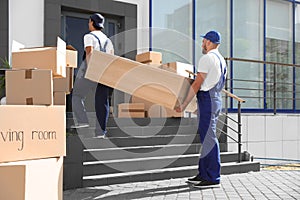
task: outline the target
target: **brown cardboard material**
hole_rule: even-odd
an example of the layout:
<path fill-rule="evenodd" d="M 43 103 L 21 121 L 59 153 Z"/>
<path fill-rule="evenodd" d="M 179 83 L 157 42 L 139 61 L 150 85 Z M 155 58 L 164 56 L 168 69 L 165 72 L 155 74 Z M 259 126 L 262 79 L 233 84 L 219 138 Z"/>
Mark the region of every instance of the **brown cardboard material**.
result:
<path fill-rule="evenodd" d="M 142 103 L 145 105 L 146 117 L 153 118 L 161 118 L 178 117 L 183 117 L 183 112 L 179 113 L 174 110 L 158 105 L 150 102 L 141 98 L 139 98 L 133 95 L 131 99 L 132 103 Z"/>
<path fill-rule="evenodd" d="M 12 162 L 0 164 L 0 199 L 7 200 L 63 200 L 63 175 L 63 157 L 59 157 L 57 158 L 51 158 L 35 160 L 22 161 L 16 162 Z"/>
<path fill-rule="evenodd" d="M 65 106 L 66 104 L 66 93 L 64 92 L 55 92 L 54 91 L 53 96 L 54 105 L 60 105 Z"/>
<path fill-rule="evenodd" d="M 185 110 L 187 112 L 188 112 L 192 113 L 197 114 L 198 105 L 197 102 L 197 98 L 195 95 L 194 97 L 188 105 Z"/>
<path fill-rule="evenodd" d="M 118 105 L 118 117 L 121 118 L 144 118 L 145 116 L 144 104 L 142 103 L 123 103 Z"/>
<path fill-rule="evenodd" d="M 6 162 L 35 159 L 52 157 L 65 156 L 66 154 L 66 129 L 65 106 L 40 106 L 18 105 L 0 105 L 0 163 Z"/>
<path fill-rule="evenodd" d="M 145 118 L 145 112 L 133 112 L 135 111 L 127 112 L 120 112 L 119 110 L 118 117 L 119 118 Z"/>
<path fill-rule="evenodd" d="M 71 45 L 67 45 L 66 48 L 66 67 L 78 68 L 77 67 L 78 53 L 76 49 L 72 46 Z"/>
<path fill-rule="evenodd" d="M 190 78 L 195 78 L 192 76 L 185 70 L 192 72 L 194 71 L 194 66 L 190 64 L 179 62 L 169 62 L 171 63 L 167 63 L 160 66 L 161 69 L 167 70 L 178 74 L 185 77 Z M 171 109 L 166 108 L 162 107 L 161 114 L 162 117 L 182 117 L 184 116 L 183 112 L 181 113 L 179 113 Z M 185 111 L 190 112 L 195 112 L 197 109 L 196 97 L 193 98 L 193 99 L 187 107 Z"/>
<path fill-rule="evenodd" d="M 74 68 L 68 67 L 66 69 L 66 78 L 58 78 L 54 77 L 53 80 L 53 91 L 56 92 L 66 92 L 64 93 L 69 94 L 71 91 L 73 87 L 74 73 Z"/>
<path fill-rule="evenodd" d="M 164 118 L 176 117 L 174 118 L 178 117 L 182 117 L 184 116 L 184 112 L 179 112 L 181 113 L 174 111 L 176 110 L 171 109 L 161 106 L 161 117 Z"/>
<path fill-rule="evenodd" d="M 161 106 L 148 101 L 138 97 L 137 98 L 134 94 L 131 98 L 131 102 L 134 103 L 143 103 L 145 108 L 146 116 L 146 117 L 153 118 L 160 118 L 161 116 Z"/>
<path fill-rule="evenodd" d="M 160 118 L 161 116 L 161 106 L 156 104 L 152 104 L 146 111 L 147 115 L 147 117 L 152 118 Z"/>
<path fill-rule="evenodd" d="M 25 198 L 25 184 L 26 186 L 25 180 L 26 168 L 24 165 L 10 166 L 1 166 L 1 163 L 0 166 L 0 199 L 7 200 L 11 199 L 16 200 L 24 200 Z"/>
<path fill-rule="evenodd" d="M 161 64 L 162 62 L 162 54 L 159 52 L 150 51 L 150 52 L 141 53 L 136 55 L 136 61 L 139 62 L 146 64 Z"/>
<path fill-rule="evenodd" d="M 6 70 L 6 99 L 7 105 L 53 105 L 53 96 L 52 98 L 53 91 L 52 78 L 52 74 L 51 70 L 39 69 L 32 70 Z"/>
<path fill-rule="evenodd" d="M 169 63 L 164 64 L 162 65 L 166 68 L 162 68 L 168 70 L 175 72 L 180 75 L 188 78 L 192 78 L 194 77 L 189 77 L 189 73 L 186 70 L 193 72 L 194 70 L 194 66 L 190 64 L 179 62 L 171 62 Z"/>
<path fill-rule="evenodd" d="M 124 58 L 108 54 L 98 51 L 94 51 L 90 58 L 87 71 L 85 77 L 90 80 L 104 84 L 122 91 L 129 94 L 133 94 L 138 97 L 157 104 L 162 105 L 168 108 L 173 109 L 184 100 L 190 86 L 190 80 L 184 77 L 171 72 L 147 65 Z"/>
<path fill-rule="evenodd" d="M 66 43 L 58 37 L 57 40 L 57 46 L 55 47 L 47 47 L 27 48 L 21 49 L 18 51 L 12 52 L 12 68 L 15 69 L 30 69 L 34 68 L 43 69 L 51 69 L 54 77 L 55 76 L 62 77 L 66 77 Z"/>

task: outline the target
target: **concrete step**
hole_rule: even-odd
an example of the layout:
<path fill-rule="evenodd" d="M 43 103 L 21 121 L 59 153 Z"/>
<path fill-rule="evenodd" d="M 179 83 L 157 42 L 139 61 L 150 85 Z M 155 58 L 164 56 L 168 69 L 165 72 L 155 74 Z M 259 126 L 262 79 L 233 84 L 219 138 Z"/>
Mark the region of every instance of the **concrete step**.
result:
<path fill-rule="evenodd" d="M 186 167 L 170 168 L 164 169 L 160 169 L 145 171 L 127 172 L 112 174 L 102 175 L 88 176 L 84 176 L 83 179 L 83 187 L 88 187 L 99 186 L 125 183 L 132 182 L 148 181 L 161 180 L 174 178 L 185 177 L 194 176 L 197 172 L 197 166 L 188 166 Z"/>
<path fill-rule="evenodd" d="M 172 145 L 163 145 L 149 146 L 127 147 L 118 148 L 98 149 L 85 149 L 83 155 L 83 161 L 85 162 L 100 161 L 98 160 L 105 161 L 109 160 L 128 159 L 132 159 L 150 157 L 154 157 L 164 155 L 164 156 L 179 155 L 195 154 L 199 154 L 200 150 L 201 144 L 174 144 Z M 221 152 L 221 163 L 229 162 L 238 161 L 238 154 L 233 152 Z M 242 156 L 243 159 L 243 153 Z"/>
<path fill-rule="evenodd" d="M 178 167 L 194 165 L 198 160 L 200 154 L 190 154 L 186 155 L 180 155 L 164 156 L 150 157 L 130 159 L 123 159 L 103 161 L 85 162 L 83 164 L 83 175 L 86 176 L 101 174 L 108 174 L 124 172 L 143 171 L 158 169 Z"/>
<path fill-rule="evenodd" d="M 104 185 L 118 184 L 131 182 L 148 181 L 160 180 L 176 178 L 189 177 L 195 176 L 198 172 L 198 165 L 189 166 L 170 168 L 158 169 L 145 171 L 123 172 L 112 174 L 97 175 L 89 176 L 83 176 L 83 187 L 101 186 Z M 258 171 L 260 170 L 258 162 L 252 162 L 247 161 L 239 163 L 234 162 L 230 163 L 221 163 L 221 174 L 224 175 L 229 173 L 230 168 L 238 168 L 238 170 L 232 173 L 243 173 L 253 171 Z"/>
<path fill-rule="evenodd" d="M 107 127 L 111 127 L 128 126 L 126 127 L 133 126 L 170 126 L 175 124 L 180 125 L 196 125 L 197 123 L 197 118 L 117 118 L 109 117 L 107 125 Z M 66 117 L 66 120 L 67 128 L 74 124 L 74 120 L 73 115 L 72 113 L 68 113 Z M 88 113 L 88 117 L 90 125 L 93 127 L 95 126 L 96 118 L 95 113 Z"/>
<path fill-rule="evenodd" d="M 191 125 L 184 125 L 180 126 L 176 125 L 170 126 L 157 126 L 152 125 L 154 126 L 131 127 L 109 127 L 108 132 L 109 136 L 113 137 L 117 137 L 138 136 L 147 136 L 164 135 L 189 134 L 197 134 L 197 126 Z"/>
<path fill-rule="evenodd" d="M 108 127 L 107 130 L 108 131 L 107 136 L 111 138 L 114 137 L 129 137 L 140 136 L 144 136 L 148 137 L 158 135 L 166 135 L 187 134 L 193 134 L 193 135 L 197 134 L 197 126 L 191 125 L 183 125 L 181 126 L 175 125 L 171 126 L 138 126 L 132 127 L 134 126 L 114 127 Z M 88 127 L 90 128 L 72 129 L 68 129 L 68 132 L 77 134 L 85 137 L 88 138 L 94 137 L 95 133 L 95 128 L 93 127 Z"/>
<path fill-rule="evenodd" d="M 188 144 L 199 143 L 199 136 L 198 138 L 196 134 L 194 135 L 161 135 L 149 137 L 142 136 L 136 137 L 115 137 L 107 139 L 97 138 L 83 138 L 81 139 L 85 149 L 99 149 L 127 147 L 146 146 L 162 145 L 183 144 Z"/>
<path fill-rule="evenodd" d="M 88 162 L 100 160 L 103 161 L 111 160 L 128 159 L 132 159 L 150 157 L 154 157 L 164 155 L 164 156 L 193 154 L 198 153 L 200 150 L 201 145 L 199 144 L 193 144 L 189 145 L 183 144 L 175 144 L 171 145 L 160 145 L 152 146 L 126 147 L 120 148 L 98 149 L 85 149 L 84 152 L 83 156 L 84 162 Z"/>
<path fill-rule="evenodd" d="M 222 163 L 221 174 L 225 175 L 226 174 L 244 173 L 246 173 L 252 171 L 260 171 L 260 163 L 258 162 L 245 161 L 238 163 L 239 162 Z"/>
<path fill-rule="evenodd" d="M 104 160 L 101 159 L 101 154 L 99 157 L 95 157 L 99 160 L 85 162 L 83 163 L 84 167 L 83 174 L 86 175 L 90 175 L 103 174 L 124 172 L 148 170 L 177 167 L 193 165 L 198 162 L 199 156 L 199 151 L 196 153 L 184 154 L 184 149 L 180 149 L 183 151 L 175 153 L 168 152 L 169 155 L 167 155 L 163 148 L 153 153 L 149 152 L 140 154 L 132 153 L 128 153 L 120 152 L 120 156 L 126 154 L 128 158 L 127 159 L 125 155 L 123 158 L 120 157 L 116 159 Z M 238 162 L 238 153 L 221 153 L 221 163 Z"/>

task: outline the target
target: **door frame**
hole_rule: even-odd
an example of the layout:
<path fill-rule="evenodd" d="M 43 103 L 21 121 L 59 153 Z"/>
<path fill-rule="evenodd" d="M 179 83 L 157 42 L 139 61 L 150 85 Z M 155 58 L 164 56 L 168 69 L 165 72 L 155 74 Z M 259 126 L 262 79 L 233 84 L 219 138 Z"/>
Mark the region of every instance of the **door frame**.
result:
<path fill-rule="evenodd" d="M 75 14 L 80 17 L 90 15 L 93 13 L 97 12 L 102 14 L 108 18 L 116 18 L 122 20 L 122 25 L 119 30 L 121 32 L 128 30 L 137 30 L 137 5 L 128 3 L 114 1 L 100 0 L 86 0 L 82 1 L 64 0 L 59 1 L 55 0 L 44 0 L 44 14 L 44 46 L 52 46 L 56 44 L 56 38 L 61 35 L 61 29 L 62 25 L 61 22 L 61 17 L 63 13 L 71 13 Z M 126 53 L 122 56 L 132 59 L 135 59 L 136 51 Z M 137 46 L 137 41 L 131 41 L 135 43 L 136 48 Z"/>

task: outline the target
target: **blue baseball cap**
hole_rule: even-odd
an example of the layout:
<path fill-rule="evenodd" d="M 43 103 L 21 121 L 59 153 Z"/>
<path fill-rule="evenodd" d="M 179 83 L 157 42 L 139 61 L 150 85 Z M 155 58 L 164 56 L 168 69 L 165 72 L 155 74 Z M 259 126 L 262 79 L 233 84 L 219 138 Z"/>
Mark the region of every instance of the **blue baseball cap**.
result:
<path fill-rule="evenodd" d="M 219 32 L 215 31 L 210 31 L 208 32 L 204 35 L 199 36 L 201 37 L 211 41 L 212 42 L 216 44 L 220 44 L 221 40 L 221 34 Z"/>
<path fill-rule="evenodd" d="M 94 26 L 95 26 L 99 28 L 104 28 L 104 22 L 105 18 L 100 14 L 99 13 L 95 13 L 91 16 L 90 17 L 90 18 L 94 23 L 93 22 Z"/>

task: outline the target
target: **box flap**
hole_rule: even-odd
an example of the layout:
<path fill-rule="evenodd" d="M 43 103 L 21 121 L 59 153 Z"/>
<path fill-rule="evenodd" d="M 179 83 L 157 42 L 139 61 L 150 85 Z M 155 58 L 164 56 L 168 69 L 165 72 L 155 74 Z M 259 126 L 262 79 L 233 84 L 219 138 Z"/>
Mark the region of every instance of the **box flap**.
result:
<path fill-rule="evenodd" d="M 67 45 L 66 48 L 68 50 L 78 51 L 71 45 Z"/>
<path fill-rule="evenodd" d="M 64 41 L 58 37 L 57 38 L 57 60 L 56 58 L 58 70 L 58 74 L 62 74 L 63 77 L 66 77 L 66 64 L 67 66 L 66 61 L 66 45 L 65 41 Z"/>
<path fill-rule="evenodd" d="M 23 48 L 25 47 L 25 45 L 14 40 L 13 39 L 12 46 L 12 52 L 14 52 L 18 51 Z"/>
<path fill-rule="evenodd" d="M 65 41 L 64 41 L 59 37 L 57 37 L 57 51 L 61 51 L 62 53 L 65 52 L 66 48 L 66 44 Z"/>

